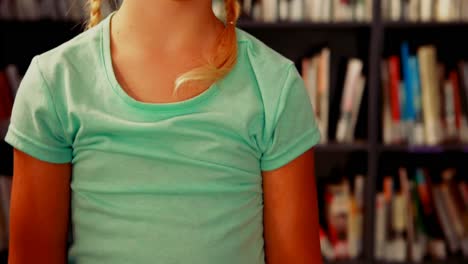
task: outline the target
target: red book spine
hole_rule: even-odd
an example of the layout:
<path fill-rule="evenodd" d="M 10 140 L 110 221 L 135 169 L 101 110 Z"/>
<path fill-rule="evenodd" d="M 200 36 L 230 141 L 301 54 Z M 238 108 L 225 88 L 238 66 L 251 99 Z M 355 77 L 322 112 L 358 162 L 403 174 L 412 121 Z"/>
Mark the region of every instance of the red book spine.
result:
<path fill-rule="evenodd" d="M 460 96 L 460 90 L 459 79 L 457 71 L 453 70 L 452 72 L 451 70 L 449 77 L 452 84 L 453 89 L 454 89 L 453 93 L 455 117 L 456 124 L 456 128 L 460 131 L 461 125 L 461 116 L 462 114 Z"/>
<path fill-rule="evenodd" d="M 392 116 L 392 120 L 398 122 L 400 121 L 400 100 L 399 96 L 400 84 L 401 77 L 400 79 L 400 61 L 399 57 L 395 56 L 391 56 L 389 59 L 389 65 L 390 87 L 390 101 Z"/>

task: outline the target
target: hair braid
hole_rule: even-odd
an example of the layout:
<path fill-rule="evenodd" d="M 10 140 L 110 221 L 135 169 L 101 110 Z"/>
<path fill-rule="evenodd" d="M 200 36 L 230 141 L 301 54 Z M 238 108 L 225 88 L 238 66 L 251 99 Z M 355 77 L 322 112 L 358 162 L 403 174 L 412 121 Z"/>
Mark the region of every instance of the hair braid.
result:
<path fill-rule="evenodd" d="M 217 50 L 212 59 L 205 65 L 194 69 L 178 77 L 175 82 L 175 88 L 174 92 L 176 92 L 181 85 L 189 81 L 216 81 L 221 79 L 228 74 L 235 64 L 237 59 L 237 43 L 235 26 L 240 12 L 240 6 L 237 0 L 225 0 L 226 24 L 219 38 L 218 43 Z"/>
<path fill-rule="evenodd" d="M 90 16 L 87 26 L 88 29 L 93 27 L 98 24 L 101 20 L 102 19 L 101 6 L 101 0 L 88 0 L 88 3 L 90 12 Z"/>

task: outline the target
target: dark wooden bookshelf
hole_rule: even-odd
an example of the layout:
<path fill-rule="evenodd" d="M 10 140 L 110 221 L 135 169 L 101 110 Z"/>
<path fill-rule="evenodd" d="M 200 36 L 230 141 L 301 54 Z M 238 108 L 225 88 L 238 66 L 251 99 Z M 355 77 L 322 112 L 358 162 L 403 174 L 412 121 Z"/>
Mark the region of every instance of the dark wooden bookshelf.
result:
<path fill-rule="evenodd" d="M 326 180 L 331 167 L 339 166 L 357 166 L 367 175 L 365 195 L 364 236 L 364 251 L 361 257 L 353 260 L 325 261 L 326 264 L 398 264 L 411 262 L 392 263 L 374 259 L 374 248 L 375 196 L 377 192 L 383 164 L 391 157 L 392 165 L 407 164 L 409 157 L 427 156 L 448 157 L 433 162 L 451 162 L 453 157 L 459 165 L 467 157 L 468 145 L 453 144 L 438 146 L 383 145 L 381 137 L 381 114 L 382 96 L 380 78 L 380 64 L 383 57 L 393 53 L 399 54 L 399 46 L 403 40 L 408 40 L 412 48 L 423 43 L 432 43 L 460 58 L 468 59 L 468 41 L 462 37 L 468 30 L 468 22 L 430 22 L 382 21 L 380 0 L 374 0 L 372 22 L 342 22 L 328 23 L 306 22 L 283 22 L 267 23 L 241 19 L 237 25 L 293 61 L 299 66 L 301 58 L 311 55 L 321 47 L 328 46 L 332 52 L 330 76 L 330 97 L 342 92 L 338 80 L 338 70 L 334 65 L 338 64 L 342 58 L 359 57 L 364 63 L 363 72 L 367 79 L 361 110 L 358 120 L 356 136 L 360 141 L 347 144 L 333 143 L 333 136 L 329 135 L 330 143 L 315 146 L 316 156 L 317 178 Z M 54 21 L 50 20 L 30 21 L 10 21 L 0 20 L 0 67 L 10 63 L 19 64 L 20 71 L 24 72 L 33 56 L 52 48 L 80 33 L 84 29 L 83 23 L 72 21 Z M 4 141 L 0 141 L 0 174 L 12 175 L 12 149 Z M 459 256 L 455 256 L 443 261 L 423 260 L 422 264 L 462 264 L 468 261 Z M 337 114 L 330 112 L 330 124 L 335 121 Z M 0 254 L 0 264 L 2 259 L 7 253 Z"/>
<path fill-rule="evenodd" d="M 359 151 L 368 151 L 369 146 L 370 145 L 364 142 L 359 142 L 357 143 L 347 143 L 349 144 L 343 143 L 333 143 L 319 144 L 315 146 L 315 150 L 319 152 L 338 152 Z"/>
<path fill-rule="evenodd" d="M 379 145 L 378 148 L 380 152 L 405 152 L 414 153 L 429 154 L 434 153 L 457 152 L 461 152 L 468 153 L 468 145 L 460 144 L 449 144 L 445 145 L 439 145 L 435 146 L 419 145 L 421 146 L 415 145 Z"/>
<path fill-rule="evenodd" d="M 408 29 L 408 30 L 417 29 L 428 29 L 435 28 L 433 29 L 453 28 L 468 29 L 468 21 L 460 21 L 438 22 L 434 21 L 422 22 L 400 21 L 386 21 L 382 23 L 385 28 Z"/>
<path fill-rule="evenodd" d="M 265 22 L 251 21 L 245 20 L 237 22 L 237 27 L 245 29 L 274 29 L 274 30 L 281 29 L 294 29 L 299 28 L 316 29 L 320 30 L 329 29 L 331 30 L 336 29 L 351 29 L 370 28 L 371 24 L 370 22 L 332 22 L 328 23 L 324 22 L 293 22 L 289 21 L 279 22 Z"/>
<path fill-rule="evenodd" d="M 450 257 L 445 260 L 432 260 L 426 259 L 419 263 L 429 264 L 465 264 L 466 262 L 466 260 L 461 259 L 463 258 L 454 257 Z M 417 263 L 419 262 L 412 262 L 408 261 L 404 262 L 398 262 L 380 261 L 376 261 L 373 263 L 378 264 L 419 264 Z"/>

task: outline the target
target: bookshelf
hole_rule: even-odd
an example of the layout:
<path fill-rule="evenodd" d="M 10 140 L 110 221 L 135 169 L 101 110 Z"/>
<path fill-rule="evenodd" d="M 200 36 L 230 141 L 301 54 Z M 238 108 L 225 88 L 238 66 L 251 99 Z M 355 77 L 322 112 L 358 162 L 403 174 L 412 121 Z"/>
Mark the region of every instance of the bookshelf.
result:
<path fill-rule="evenodd" d="M 357 259 L 330 262 L 326 264 L 398 264 L 402 262 L 387 262 L 374 259 L 374 248 L 375 196 L 382 180 L 382 172 L 385 166 L 400 166 L 403 159 L 421 163 L 431 159 L 437 159 L 437 163 L 453 162 L 460 164 L 468 158 L 468 145 L 453 144 L 436 146 L 383 145 L 381 135 L 381 114 L 382 96 L 380 78 L 380 63 L 383 56 L 398 49 L 402 40 L 408 40 L 410 44 L 431 43 L 450 50 L 463 58 L 468 58 L 467 40 L 459 36 L 468 31 L 468 22 L 425 22 L 383 21 L 381 13 L 381 0 L 374 0 L 373 11 L 373 18 L 371 22 L 343 22 L 329 23 L 307 22 L 288 22 L 268 23 L 244 20 L 239 21 L 238 26 L 257 37 L 282 54 L 299 64 L 301 59 L 319 46 L 327 45 L 332 50 L 330 96 L 338 92 L 336 74 L 338 69 L 334 67 L 339 61 L 340 56 L 346 57 L 359 56 L 364 62 L 363 74 L 368 77 L 356 133 L 360 140 L 355 143 L 344 144 L 332 143 L 316 146 L 317 176 L 319 184 L 335 165 L 341 166 L 350 162 L 358 163 L 357 171 L 366 174 L 364 226 L 364 253 Z M 83 25 L 79 22 L 42 20 L 35 22 L 9 20 L 0 21 L 0 67 L 12 62 L 19 66 L 20 71 L 24 72 L 32 56 L 47 50 L 71 38 L 81 32 Z M 12 175 L 12 149 L 6 143 L 0 142 L 0 174 Z M 455 256 L 443 261 L 425 260 L 423 264 L 461 264 L 467 261 L 460 256 Z M 330 113 L 330 119 L 337 119 L 338 113 Z M 6 251 L 0 254 L 0 263 L 5 259 Z M 442 57 L 450 57 L 454 55 L 442 54 Z M 389 165 L 383 160 L 392 160 Z"/>
<path fill-rule="evenodd" d="M 246 20 L 239 20 L 237 26 L 241 28 L 248 29 L 276 29 L 276 30 L 281 28 L 288 29 L 304 28 L 311 29 L 320 29 L 318 30 L 329 29 L 331 30 L 336 29 L 351 29 L 366 28 L 370 28 L 371 23 L 365 22 L 332 22 L 328 23 L 324 22 L 287 22 L 289 21 L 281 22 L 265 22 L 251 21 L 244 19 Z"/>

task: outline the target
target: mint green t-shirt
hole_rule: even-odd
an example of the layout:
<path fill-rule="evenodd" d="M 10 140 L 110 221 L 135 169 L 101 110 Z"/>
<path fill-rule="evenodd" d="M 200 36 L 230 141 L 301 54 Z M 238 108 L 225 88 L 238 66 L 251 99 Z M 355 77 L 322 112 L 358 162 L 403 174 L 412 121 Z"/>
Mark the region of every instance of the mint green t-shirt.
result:
<path fill-rule="evenodd" d="M 53 50 L 34 57 L 18 91 L 9 129 L 5 140 L 14 147 L 38 159 L 53 163 L 73 163 L 71 210 L 74 241 L 69 251 L 70 262 L 82 264 L 175 263 L 208 264 L 264 264 L 262 171 L 274 170 L 288 163 L 316 144 L 320 137 L 308 96 L 300 75 L 291 61 L 283 57 L 243 30 L 237 29 L 238 49 L 238 61 L 230 73 L 201 94 L 184 101 L 173 103 L 146 103 L 133 99 L 119 86 L 113 70 L 110 49 L 110 16 L 98 25 Z"/>

